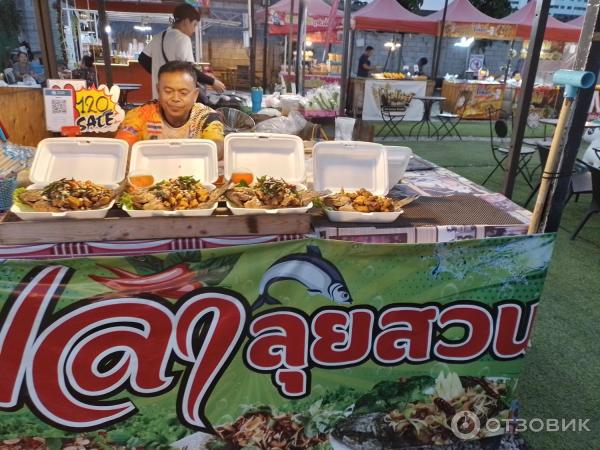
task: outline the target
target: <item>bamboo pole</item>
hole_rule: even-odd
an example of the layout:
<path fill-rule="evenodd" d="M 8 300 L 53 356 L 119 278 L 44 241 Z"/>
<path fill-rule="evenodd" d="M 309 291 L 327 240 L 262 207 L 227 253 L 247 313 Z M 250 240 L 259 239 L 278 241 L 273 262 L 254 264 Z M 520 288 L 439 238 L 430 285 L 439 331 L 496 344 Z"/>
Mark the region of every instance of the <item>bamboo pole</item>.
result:
<path fill-rule="evenodd" d="M 545 207 L 551 185 L 551 177 L 555 176 L 560 158 L 560 146 L 563 134 L 567 124 L 570 110 L 573 100 L 569 98 L 565 98 L 560 113 L 546 164 L 543 172 L 539 191 L 528 231 L 529 234 L 537 233 Z"/>

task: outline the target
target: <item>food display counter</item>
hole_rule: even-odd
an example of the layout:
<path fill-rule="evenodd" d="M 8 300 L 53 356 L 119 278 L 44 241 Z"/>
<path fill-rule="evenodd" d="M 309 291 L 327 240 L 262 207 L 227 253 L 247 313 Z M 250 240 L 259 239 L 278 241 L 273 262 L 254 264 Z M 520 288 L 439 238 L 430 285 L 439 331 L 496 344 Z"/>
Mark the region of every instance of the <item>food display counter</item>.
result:
<path fill-rule="evenodd" d="M 491 106 L 495 111 L 503 107 L 505 85 L 498 82 L 470 81 L 460 81 L 456 82 L 445 80 L 443 82 L 441 96 L 446 98 L 443 105 L 444 112 L 457 113 L 462 113 L 462 117 L 468 119 L 488 119 L 488 110 Z M 462 107 L 466 97 L 470 98 L 463 112 Z"/>
<path fill-rule="evenodd" d="M 139 88 L 128 93 L 127 99 L 127 103 L 142 104 L 152 98 L 152 81 L 151 76 L 136 60 L 130 60 L 125 63 L 111 63 L 113 79 L 113 83 L 118 84 L 129 84 L 141 85 Z M 97 73 L 98 81 L 101 85 L 106 83 L 104 63 L 94 63 Z"/>
<path fill-rule="evenodd" d="M 556 117 L 562 101 L 562 91 L 560 87 L 544 85 L 535 85 L 533 92 L 530 107 L 530 113 L 535 112 L 539 118 L 549 118 Z M 509 102 L 513 111 L 517 108 L 518 97 L 520 93 L 521 88 L 507 85 L 505 92 L 505 100 Z"/>
<path fill-rule="evenodd" d="M 296 137 L 232 134 L 225 139 L 224 177 L 235 182 L 208 216 L 179 214 L 188 210 L 146 208 L 152 217 L 128 216 L 138 202 L 155 201 L 182 206 L 187 197 L 166 195 L 166 181 L 147 191 L 128 190 L 143 179 L 132 176 L 118 206 L 109 207 L 105 218 L 22 220 L 10 212 L 0 222 L 2 333 L 6 351 L 0 354 L 0 381 L 6 395 L 0 419 L 11 424 L 3 443 L 9 450 L 50 438 L 55 446 L 117 447 L 232 448 L 334 450 L 368 439 L 380 447 L 461 443 L 451 431 L 453 411 L 476 411 L 483 425 L 509 417 L 552 249 L 554 235 L 526 236 L 529 212 L 501 196 L 415 155 L 399 180 L 389 180 L 387 151 L 375 143 L 318 143 L 309 157 Z M 31 172 L 40 183 L 51 173 L 67 176 L 60 162 L 80 152 L 81 165 L 69 164 L 79 177 L 103 173 L 109 182 L 122 178 L 125 158 L 113 140 L 61 140 L 57 146 L 40 145 Z M 192 169 L 207 181 L 217 177 L 216 151 L 209 141 L 143 142 L 129 162 L 163 179 Z M 327 186 L 338 194 L 313 198 L 307 212 L 287 214 L 281 196 L 298 196 L 305 179 L 321 192 Z M 270 172 L 295 184 L 264 180 L 249 184 L 239 167 Z M 503 440 L 503 427 L 474 436 L 483 442 Z M 436 420 L 415 426 L 407 419 L 415 414 L 436 415 Z M 179 185 L 192 186 L 197 195 L 210 187 L 184 176 Z M 363 436 L 364 424 L 375 421 L 388 429 Z M 400 210 L 376 211 L 387 203 L 408 200 Z M 258 210 L 258 202 L 278 201 L 277 209 Z M 397 421 L 407 430 L 398 435 L 389 420 Z M 355 191 L 359 185 L 384 198 Z M 30 190 L 30 201 L 47 201 Z M 248 200 L 247 195 L 260 189 L 264 195 Z M 59 188 L 60 202 L 72 202 Z M 392 214 L 395 219 L 380 221 L 381 215 Z M 246 210 L 235 215 L 238 201 Z M 85 149 L 85 145 L 97 145 L 104 150 Z M 341 204 L 354 210 L 336 209 Z M 94 167 L 82 163 L 87 157 Z"/>
<path fill-rule="evenodd" d="M 335 84 L 339 85 L 341 81 L 341 76 L 333 74 L 316 74 L 306 73 L 303 75 L 304 79 L 304 86 L 306 89 L 317 88 L 321 87 L 327 84 Z M 295 74 L 283 73 L 281 75 L 286 83 L 287 88 L 288 92 L 291 92 L 291 84 L 295 83 L 296 79 Z"/>
<path fill-rule="evenodd" d="M 404 94 L 410 94 L 414 96 L 419 96 L 432 95 L 434 86 L 433 81 L 404 79 L 406 80 L 388 79 L 360 78 L 352 78 L 351 83 L 351 100 L 352 110 L 355 116 L 362 116 L 362 120 L 369 120 L 378 121 L 382 120 L 380 105 L 380 96 L 385 93 L 391 97 Z M 418 101 L 412 101 L 408 109 L 404 120 L 413 121 L 421 120 L 423 113 L 423 104 Z"/>
<path fill-rule="evenodd" d="M 47 137 L 50 137 L 50 133 L 46 129 L 46 123 L 44 109 L 43 91 L 41 88 L 27 87 L 0 87 L 0 121 L 7 129 L 10 135 L 11 141 L 21 145 L 32 146 L 36 146 L 39 141 Z"/>

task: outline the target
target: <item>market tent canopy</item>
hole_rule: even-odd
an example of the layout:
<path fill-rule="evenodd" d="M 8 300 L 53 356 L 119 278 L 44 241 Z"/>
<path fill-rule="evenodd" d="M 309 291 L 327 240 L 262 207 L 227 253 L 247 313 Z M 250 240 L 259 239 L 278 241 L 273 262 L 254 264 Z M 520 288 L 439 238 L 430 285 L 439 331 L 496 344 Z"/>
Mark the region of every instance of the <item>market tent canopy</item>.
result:
<path fill-rule="evenodd" d="M 447 6 L 446 20 L 444 30 L 444 35 L 450 37 L 460 37 L 465 36 L 480 39 L 485 39 L 508 40 L 514 38 L 515 26 L 507 23 L 503 20 L 496 19 L 487 15 L 480 11 L 467 0 L 455 0 Z M 443 9 L 426 17 L 441 23 L 443 19 Z"/>
<path fill-rule="evenodd" d="M 158 2 L 150 0 L 143 1 L 135 0 L 105 0 L 105 6 L 107 11 L 133 12 L 142 13 L 165 13 L 172 14 L 175 7 L 184 1 L 164 1 Z M 75 0 L 74 3 L 75 8 L 85 10 L 98 10 L 98 0 Z M 211 2 L 207 0 L 203 0 L 201 3 L 204 8 L 208 8 Z"/>
<path fill-rule="evenodd" d="M 427 17 L 422 17 L 411 12 L 402 6 L 395 0 L 375 0 L 359 10 L 352 15 L 353 28 L 357 30 L 418 33 L 436 35 L 438 30 L 438 22 Z"/>
<path fill-rule="evenodd" d="M 503 21 L 510 23 L 516 26 L 516 38 L 529 39 L 531 32 L 536 10 L 536 2 L 532 1 L 512 14 L 504 18 Z M 550 16 L 548 16 L 544 37 L 546 40 L 566 42 L 578 42 L 580 33 L 580 27 L 574 26 L 570 23 L 564 23 Z"/>
<path fill-rule="evenodd" d="M 298 18 L 299 0 L 294 0 L 294 15 L 292 19 L 290 16 L 291 4 L 292 0 L 281 0 L 270 7 L 268 20 L 269 24 L 269 34 L 276 35 L 284 35 L 289 33 L 290 27 L 297 29 Z M 313 32 L 326 31 L 328 27 L 331 10 L 331 6 L 326 3 L 322 0 L 304 0 L 307 7 L 307 32 Z M 343 17 L 343 13 L 338 10 L 335 13 L 336 26 L 342 23 Z M 264 22 L 264 9 L 256 14 L 256 20 L 260 22 Z"/>

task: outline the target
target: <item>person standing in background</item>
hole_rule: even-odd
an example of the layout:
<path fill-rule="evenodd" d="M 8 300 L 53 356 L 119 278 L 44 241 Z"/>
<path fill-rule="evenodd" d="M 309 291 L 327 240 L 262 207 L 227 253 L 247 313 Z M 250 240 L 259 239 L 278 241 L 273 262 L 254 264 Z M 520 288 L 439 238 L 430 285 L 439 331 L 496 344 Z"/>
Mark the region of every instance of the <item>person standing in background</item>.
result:
<path fill-rule="evenodd" d="M 369 77 L 371 68 L 371 63 L 369 58 L 372 56 L 374 49 L 372 46 L 366 46 L 364 53 L 360 56 L 359 61 L 357 73 L 357 77 Z"/>
<path fill-rule="evenodd" d="M 24 51 L 20 51 L 17 56 L 17 60 L 12 67 L 14 76 L 17 82 L 21 82 L 24 81 L 24 77 L 29 76 L 35 79 L 36 75 L 30 62 L 27 53 Z"/>
<path fill-rule="evenodd" d="M 93 86 L 98 86 L 96 72 L 93 66 L 94 60 L 92 56 L 88 55 L 84 55 L 81 60 L 80 64 L 79 69 L 73 70 L 72 74 L 72 78 L 78 79 L 82 79 L 86 80 L 87 86 L 89 88 Z"/>
<path fill-rule="evenodd" d="M 161 33 L 154 36 L 149 44 L 145 47 L 138 60 L 140 64 L 144 69 L 152 74 L 153 100 L 158 98 L 157 86 L 159 69 L 168 62 L 175 61 L 195 62 L 191 38 L 196 30 L 201 14 L 196 8 L 189 4 L 180 4 L 175 9 L 173 15 L 173 25 Z M 197 70 L 197 78 L 199 83 L 210 85 L 218 92 L 223 92 L 226 86 L 220 81 Z"/>

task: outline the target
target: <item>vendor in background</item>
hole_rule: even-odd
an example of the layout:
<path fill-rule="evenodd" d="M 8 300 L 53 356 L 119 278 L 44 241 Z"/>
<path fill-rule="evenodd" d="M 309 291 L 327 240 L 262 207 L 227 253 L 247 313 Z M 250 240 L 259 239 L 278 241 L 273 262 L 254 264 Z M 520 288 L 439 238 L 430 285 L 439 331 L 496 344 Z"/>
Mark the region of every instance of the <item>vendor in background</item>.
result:
<path fill-rule="evenodd" d="M 159 68 L 157 85 L 158 101 L 154 101 L 129 111 L 121 124 L 117 133 L 116 138 L 125 140 L 131 145 L 141 140 L 194 138 L 211 139 L 217 144 L 219 159 L 223 157 L 224 126 L 221 120 L 221 115 L 212 109 L 200 103 L 196 103 L 199 91 L 197 84 L 196 71 L 191 62 L 177 61 L 171 61 Z"/>
<path fill-rule="evenodd" d="M 201 16 L 200 12 L 190 4 L 180 4 L 175 9 L 173 15 L 173 25 L 162 33 L 155 35 L 140 55 L 138 60 L 141 66 L 152 75 L 153 98 L 157 99 L 158 95 L 156 88 L 159 69 L 166 63 L 170 61 L 186 61 L 194 63 L 194 56 L 191 38 L 195 31 Z M 225 85 L 220 81 L 197 70 L 197 78 L 199 83 L 212 86 L 218 92 L 225 91 Z"/>
<path fill-rule="evenodd" d="M 374 49 L 372 46 L 367 46 L 362 54 L 359 59 L 357 74 L 358 77 L 369 77 L 371 66 L 370 57 L 372 56 Z"/>
<path fill-rule="evenodd" d="M 424 75 L 424 74 L 423 70 L 424 66 L 428 64 L 428 59 L 426 57 L 422 57 L 417 60 L 418 71 L 418 75 Z"/>
<path fill-rule="evenodd" d="M 72 78 L 77 79 L 82 79 L 86 80 L 88 89 L 93 86 L 97 86 L 97 75 L 95 69 L 93 65 L 94 61 L 93 57 L 89 55 L 84 55 L 80 62 L 79 68 L 72 71 Z"/>

